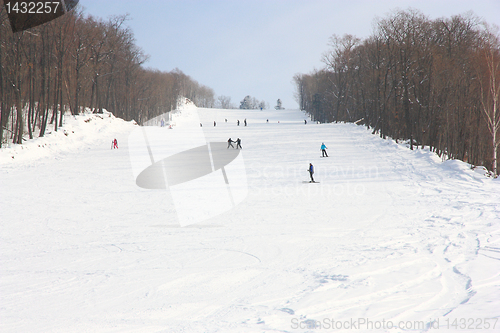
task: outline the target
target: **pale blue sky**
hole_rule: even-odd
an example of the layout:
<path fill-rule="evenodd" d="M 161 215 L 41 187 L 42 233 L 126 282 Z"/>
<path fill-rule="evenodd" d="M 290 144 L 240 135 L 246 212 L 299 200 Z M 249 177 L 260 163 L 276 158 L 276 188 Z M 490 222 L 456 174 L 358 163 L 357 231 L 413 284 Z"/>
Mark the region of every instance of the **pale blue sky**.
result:
<path fill-rule="evenodd" d="M 396 8 L 407 9 L 411 7 L 419 10 L 430 18 L 449 17 L 472 10 L 475 14 L 490 23 L 500 25 L 500 0 L 372 0 L 266 0 L 124 0 L 80 0 L 80 5 L 85 8 L 85 13 L 104 18 L 129 13 L 131 20 L 127 22 L 134 33 L 137 45 L 151 57 L 145 66 L 168 72 L 176 67 L 199 82 L 212 88 L 217 95 L 230 96 L 236 106 L 247 95 L 266 101 L 273 107 L 279 97 L 285 108 L 297 108 L 292 80 L 295 73 L 308 73 L 315 68 L 322 68 L 321 55 L 328 50 L 328 39 L 333 34 L 342 35 L 347 33 L 362 38 L 368 37 L 373 31 L 373 22 L 376 17 L 384 17 Z"/>

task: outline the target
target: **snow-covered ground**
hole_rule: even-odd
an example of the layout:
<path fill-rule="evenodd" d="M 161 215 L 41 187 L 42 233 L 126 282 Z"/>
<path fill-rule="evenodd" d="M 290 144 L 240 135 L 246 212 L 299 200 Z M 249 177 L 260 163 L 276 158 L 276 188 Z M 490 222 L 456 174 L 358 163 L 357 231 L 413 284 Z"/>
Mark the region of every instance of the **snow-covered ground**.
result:
<path fill-rule="evenodd" d="M 105 114 L 102 118 L 92 115 L 66 118 L 65 129 L 22 146 L 0 149 L 0 332 L 318 332 L 339 331 L 380 332 L 463 331 L 500 332 L 500 180 L 488 178 L 459 161 L 442 161 L 426 150 L 411 151 L 403 145 L 379 138 L 362 127 L 351 124 L 304 124 L 305 115 L 301 111 L 196 109 L 191 106 L 174 115 L 172 134 L 190 122 L 182 122 L 198 110 L 206 140 L 226 142 L 228 138 L 241 137 L 249 194 L 238 206 L 203 222 L 181 227 L 169 191 L 142 189 L 135 184 L 128 148 L 128 136 L 137 126 Z M 317 184 L 303 183 L 309 179 L 307 169 L 310 161 L 315 165 Z M 320 158 L 320 143 L 326 143 L 330 157 Z M 119 149 L 111 149 L 111 140 L 117 137 Z"/>

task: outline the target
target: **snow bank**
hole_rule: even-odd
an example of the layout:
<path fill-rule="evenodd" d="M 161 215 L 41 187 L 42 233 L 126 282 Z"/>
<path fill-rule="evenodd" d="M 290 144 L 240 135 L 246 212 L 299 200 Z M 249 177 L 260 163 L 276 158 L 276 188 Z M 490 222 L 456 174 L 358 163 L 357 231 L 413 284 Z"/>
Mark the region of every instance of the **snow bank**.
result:
<path fill-rule="evenodd" d="M 0 150 L 0 165 L 9 165 L 35 161 L 44 158 L 50 158 L 55 159 L 60 158 L 61 155 L 74 150 L 87 149 L 98 144 L 108 143 L 111 149 L 111 142 L 115 137 L 116 134 L 128 129 L 132 129 L 136 124 L 134 120 L 128 122 L 116 117 L 110 112 L 105 111 L 101 114 L 86 113 L 81 115 L 65 115 L 63 126 L 56 131 L 49 125 L 44 137 L 40 137 L 25 141 L 22 145 L 7 143 Z M 121 140 L 117 137 L 119 144 Z"/>

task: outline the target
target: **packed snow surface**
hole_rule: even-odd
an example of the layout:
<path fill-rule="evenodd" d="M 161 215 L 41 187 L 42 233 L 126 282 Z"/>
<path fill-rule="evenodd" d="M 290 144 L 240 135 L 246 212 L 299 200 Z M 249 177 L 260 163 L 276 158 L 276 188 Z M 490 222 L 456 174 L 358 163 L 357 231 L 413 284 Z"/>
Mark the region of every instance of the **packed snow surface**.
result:
<path fill-rule="evenodd" d="M 23 145 L 0 149 L 0 332 L 320 332 L 337 331 L 382 332 L 463 331 L 500 332 L 500 182 L 471 169 L 461 161 L 443 161 L 427 150 L 409 150 L 406 145 L 384 140 L 355 124 L 304 124 L 305 115 L 301 111 L 196 109 L 193 105 L 177 112 L 163 129 L 175 134 L 197 111 L 207 140 L 224 142 L 240 137 L 249 193 L 241 203 L 214 218 L 181 228 L 168 190 L 150 190 L 137 187 L 128 150 L 128 135 L 138 126 L 115 118 L 110 114 L 67 117 L 64 129 Z M 308 163 L 314 164 L 316 184 L 309 184 Z M 321 158 L 320 145 L 325 142 L 329 157 Z M 113 138 L 118 140 L 119 149 L 110 149 Z"/>

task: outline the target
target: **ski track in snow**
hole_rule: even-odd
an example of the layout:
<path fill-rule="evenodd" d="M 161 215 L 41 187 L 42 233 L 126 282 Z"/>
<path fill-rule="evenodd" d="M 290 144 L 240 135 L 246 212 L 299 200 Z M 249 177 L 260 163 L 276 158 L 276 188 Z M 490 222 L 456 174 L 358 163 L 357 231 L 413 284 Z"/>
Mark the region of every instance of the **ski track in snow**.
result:
<path fill-rule="evenodd" d="M 0 241 L 0 332 L 296 332 L 333 331 L 323 327 L 310 328 L 313 324 L 362 318 L 397 322 L 439 320 L 441 330 L 422 328 L 408 331 L 455 331 L 445 325 L 447 319 L 466 318 L 500 318 L 500 182 L 471 171 L 463 161 L 442 161 L 427 150 L 409 150 L 404 145 L 381 139 L 363 127 L 350 124 L 303 124 L 304 114 L 299 111 L 255 111 L 198 109 L 207 141 L 224 141 L 241 137 L 249 190 L 247 198 L 235 208 L 202 223 L 181 228 L 177 221 L 175 208 L 167 191 L 141 189 L 134 184 L 127 147 L 127 138 L 134 125 L 126 124 L 96 131 L 90 144 L 79 142 L 67 149 L 55 150 L 38 158 L 22 157 L 10 161 L 11 149 L 0 151 L 1 224 Z M 315 165 L 318 184 L 306 184 L 309 161 Z M 195 109 L 186 107 L 175 119 L 176 129 Z M 327 143 L 329 158 L 320 158 L 320 143 Z M 110 150 L 111 138 L 118 137 L 119 150 Z M 75 125 L 73 134 L 88 130 Z M 500 332 L 500 323 L 495 328 L 481 332 Z M 65 148 L 63 139 L 55 144 Z M 249 127 L 242 126 L 246 117 Z"/>

